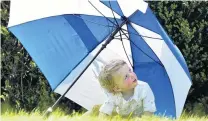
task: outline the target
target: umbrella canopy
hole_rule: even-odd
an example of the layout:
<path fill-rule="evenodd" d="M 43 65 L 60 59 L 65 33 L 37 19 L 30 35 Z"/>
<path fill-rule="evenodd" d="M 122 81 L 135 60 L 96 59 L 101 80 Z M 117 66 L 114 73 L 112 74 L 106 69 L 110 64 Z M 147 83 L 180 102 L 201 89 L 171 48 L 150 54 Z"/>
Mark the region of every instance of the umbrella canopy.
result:
<path fill-rule="evenodd" d="M 168 116 L 176 117 L 180 116 L 189 90 L 192 83 L 188 69 L 184 59 L 178 48 L 174 45 L 154 15 L 146 2 L 139 0 L 117 0 L 112 1 L 106 0 L 101 1 L 97 0 L 46 0 L 19 0 L 17 1 L 11 1 L 10 18 L 8 28 L 21 42 L 38 66 L 47 79 L 52 89 L 59 94 L 64 94 L 67 89 L 79 75 L 96 54 L 109 37 L 113 39 L 109 44 L 98 56 L 82 75 L 73 87 L 67 92 L 65 96 L 89 110 L 96 104 L 102 104 L 107 97 L 105 95 L 97 80 L 97 77 L 103 65 L 107 62 L 113 59 L 123 59 L 131 66 L 137 75 L 139 80 L 147 82 L 150 86 L 154 94 L 157 110 L 154 114 L 160 114 Z"/>

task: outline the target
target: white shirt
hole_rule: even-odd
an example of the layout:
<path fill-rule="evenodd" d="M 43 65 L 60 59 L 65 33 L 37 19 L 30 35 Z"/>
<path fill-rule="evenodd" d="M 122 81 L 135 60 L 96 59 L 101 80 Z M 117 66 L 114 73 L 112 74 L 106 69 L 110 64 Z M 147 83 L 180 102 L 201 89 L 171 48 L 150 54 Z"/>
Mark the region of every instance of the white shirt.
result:
<path fill-rule="evenodd" d="M 108 97 L 108 98 L 100 108 L 100 110 L 99 111 L 106 114 L 111 115 L 114 108 L 116 108 L 116 112 L 121 115 L 124 116 L 130 116 L 128 115 L 136 116 L 140 116 L 142 115 L 144 111 L 153 112 L 155 112 L 156 111 L 154 95 L 151 89 L 147 83 L 142 81 L 138 81 L 138 85 L 134 88 L 134 93 L 133 95 L 130 99 L 126 100 L 123 97 L 121 93 L 115 94 L 115 95 L 111 93 L 106 93 Z"/>

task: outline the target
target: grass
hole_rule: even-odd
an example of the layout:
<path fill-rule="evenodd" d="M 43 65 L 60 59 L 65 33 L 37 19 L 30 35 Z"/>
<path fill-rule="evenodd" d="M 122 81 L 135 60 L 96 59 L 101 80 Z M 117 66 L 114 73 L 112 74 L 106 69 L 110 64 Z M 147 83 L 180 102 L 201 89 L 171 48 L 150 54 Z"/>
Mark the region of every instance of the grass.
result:
<path fill-rule="evenodd" d="M 133 118 L 127 119 L 129 118 L 123 118 L 119 116 L 117 116 L 106 118 L 100 118 L 96 116 L 90 115 L 92 116 L 82 116 L 82 114 L 78 113 L 73 113 L 72 115 L 68 115 L 64 113 L 60 110 L 58 109 L 49 115 L 47 118 L 43 118 L 42 114 L 38 111 L 37 110 L 30 113 L 28 113 L 24 111 L 14 112 L 16 111 L 10 112 L 4 112 L 1 116 L 1 121 L 109 121 L 107 120 L 116 121 L 208 121 L 208 117 L 206 116 L 201 116 L 201 117 L 194 115 L 190 115 L 183 113 L 181 117 L 178 119 L 174 120 L 166 117 L 152 116 L 144 116 L 140 118 Z"/>

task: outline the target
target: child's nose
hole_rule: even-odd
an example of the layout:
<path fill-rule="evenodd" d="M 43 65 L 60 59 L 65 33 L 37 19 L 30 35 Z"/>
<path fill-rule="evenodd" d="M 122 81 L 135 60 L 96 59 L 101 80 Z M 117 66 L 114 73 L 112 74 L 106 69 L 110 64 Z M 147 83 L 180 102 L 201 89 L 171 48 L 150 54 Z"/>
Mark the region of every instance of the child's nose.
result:
<path fill-rule="evenodd" d="M 133 79 L 134 79 L 135 74 L 133 72 L 130 74 L 130 78 Z"/>
<path fill-rule="evenodd" d="M 131 74 L 131 79 L 135 79 L 136 75 L 133 71 Z"/>

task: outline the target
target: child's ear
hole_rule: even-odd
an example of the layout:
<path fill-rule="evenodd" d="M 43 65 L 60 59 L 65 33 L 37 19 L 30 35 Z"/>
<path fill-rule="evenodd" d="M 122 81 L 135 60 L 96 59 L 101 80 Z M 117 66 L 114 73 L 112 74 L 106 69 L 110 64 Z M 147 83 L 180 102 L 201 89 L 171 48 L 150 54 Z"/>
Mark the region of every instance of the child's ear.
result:
<path fill-rule="evenodd" d="M 113 89 L 114 92 L 121 92 L 121 89 L 119 87 L 115 86 Z"/>

